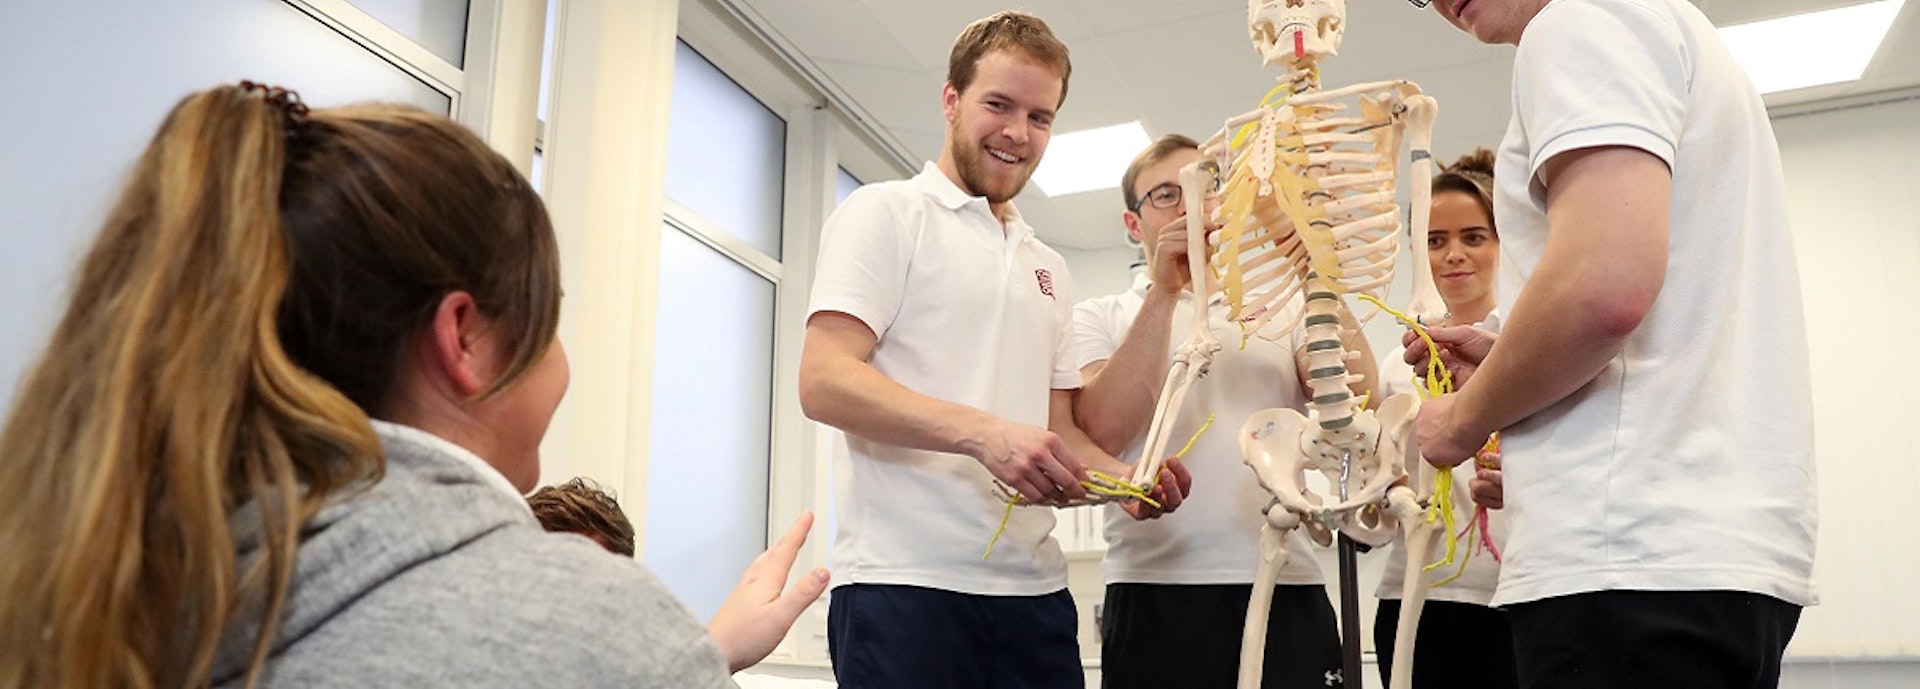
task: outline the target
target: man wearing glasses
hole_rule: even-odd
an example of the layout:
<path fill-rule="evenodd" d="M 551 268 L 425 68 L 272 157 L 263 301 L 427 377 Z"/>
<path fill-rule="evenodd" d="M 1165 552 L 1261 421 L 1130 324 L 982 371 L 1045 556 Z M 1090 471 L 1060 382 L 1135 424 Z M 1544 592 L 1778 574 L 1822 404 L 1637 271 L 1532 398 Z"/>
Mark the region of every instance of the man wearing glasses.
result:
<path fill-rule="evenodd" d="M 1417 440 L 1428 462 L 1448 468 L 1468 458 L 1490 432 L 1502 431 L 1502 470 L 1474 481 L 1477 498 L 1493 499 L 1502 485 L 1512 527 L 1494 603 L 1510 612 L 1521 686 L 1560 689 L 1668 687 L 1754 689 L 1775 687 L 1803 606 L 1813 604 L 1816 509 L 1809 353 L 1779 155 L 1763 101 L 1704 15 L 1685 0 L 1434 0 L 1439 15 L 1484 43 L 1514 43 L 1514 113 L 1496 160 L 1495 211 L 1505 265 L 1517 279 L 1501 278 L 1499 337 L 1465 328 L 1435 328 L 1433 335 L 1452 356 L 1480 365 L 1455 393 L 1431 399 L 1419 410 Z"/>
<path fill-rule="evenodd" d="M 1197 438 L 1184 461 L 1206 497 L 1185 503 L 1180 514 L 1161 520 L 1137 521 L 1109 508 L 1105 531 L 1108 547 L 1103 569 L 1107 585 L 1102 628 L 1102 686 L 1107 688 L 1158 687 L 1229 688 L 1235 686 L 1241 634 L 1257 565 L 1261 514 L 1271 499 L 1241 460 L 1235 437 L 1237 425 L 1257 410 L 1280 407 L 1303 410 L 1309 397 L 1301 340 L 1284 343 L 1249 338 L 1244 349 L 1229 345 L 1215 360 L 1208 376 L 1194 385 L 1170 431 L 1177 446 L 1216 416 L 1215 425 Z M 1219 300 L 1199 304 L 1190 290 L 1183 192 L 1177 181 L 1179 169 L 1202 158 L 1193 139 L 1175 134 L 1161 138 L 1137 156 L 1122 177 L 1126 231 L 1142 245 L 1150 268 L 1127 292 L 1082 301 L 1074 308 L 1074 355 L 1086 381 L 1075 415 L 1097 445 L 1129 462 L 1138 461 L 1175 344 L 1188 338 L 1195 308 L 1208 308 L 1215 337 L 1226 343 L 1240 342 L 1241 332 Z M 1268 622 L 1264 686 L 1307 689 L 1340 686 L 1341 651 L 1335 616 L 1303 528 L 1289 535 L 1289 558 L 1279 577 Z M 1373 356 L 1357 335 L 1347 345 L 1363 353 L 1352 364 L 1366 379 L 1354 392 L 1367 393 L 1374 379 Z"/>

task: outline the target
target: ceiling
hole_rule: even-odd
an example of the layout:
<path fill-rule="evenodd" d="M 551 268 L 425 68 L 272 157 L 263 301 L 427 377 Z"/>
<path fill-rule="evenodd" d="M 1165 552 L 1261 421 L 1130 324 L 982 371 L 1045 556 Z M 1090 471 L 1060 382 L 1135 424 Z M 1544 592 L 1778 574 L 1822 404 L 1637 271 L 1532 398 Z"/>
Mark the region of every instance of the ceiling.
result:
<path fill-rule="evenodd" d="M 885 136 L 915 161 L 936 158 L 944 125 L 938 101 L 952 38 L 970 21 L 1008 7 L 1025 10 L 1047 21 L 1071 51 L 1074 66 L 1069 95 L 1054 125 L 1057 133 L 1140 120 L 1150 136 L 1176 132 L 1205 139 L 1229 117 L 1250 110 L 1274 84 L 1277 70 L 1262 67 L 1246 36 L 1246 3 L 1232 0 L 740 0 L 764 18 L 765 29 L 779 34 L 869 115 Z M 1433 11 L 1416 9 L 1404 0 L 1348 0 L 1348 28 L 1339 56 L 1322 61 L 1322 84 L 1333 86 L 1396 78 L 1413 80 L 1440 103 L 1434 146 L 1435 156 L 1447 161 L 1476 147 L 1497 145 L 1509 115 L 1508 94 L 1513 47 L 1483 45 L 1456 31 Z M 1113 189 L 1049 198 L 1030 184 L 1015 204 L 1048 243 L 1082 250 L 1123 246 L 1120 193 Z M 1912 87 L 1920 81 L 1920 3 L 1908 1 L 1862 81 L 1770 95 L 1767 104 L 1777 107 Z M 1856 4 L 1863 0 L 1691 0 L 1720 26 Z"/>

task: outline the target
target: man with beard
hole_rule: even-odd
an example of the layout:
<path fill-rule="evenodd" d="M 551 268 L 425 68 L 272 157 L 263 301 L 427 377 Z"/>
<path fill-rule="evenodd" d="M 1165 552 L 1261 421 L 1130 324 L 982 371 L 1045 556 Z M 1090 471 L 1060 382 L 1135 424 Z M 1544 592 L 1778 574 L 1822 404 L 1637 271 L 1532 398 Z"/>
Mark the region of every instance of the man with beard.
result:
<path fill-rule="evenodd" d="M 1010 203 L 1040 162 L 1071 71 L 1067 50 L 1038 18 L 1006 11 L 969 24 L 954 43 L 941 102 L 948 125 L 940 158 L 911 179 L 864 186 L 829 217 L 823 232 L 799 378 L 802 407 L 810 418 L 845 430 L 850 459 L 839 467 L 834 568 L 839 577 L 829 603 L 829 650 L 840 687 L 1082 687 L 1074 604 L 1066 590 L 1065 558 L 1050 534 L 1055 518 L 1048 509 L 1015 509 L 990 557 L 981 558 L 1001 519 L 1003 505 L 990 488 L 996 479 L 1034 505 L 1059 505 L 1083 498 L 1089 469 L 1125 477 L 1127 466 L 1099 451 L 1073 423 L 1073 399 L 1082 379 L 1070 354 L 1072 286 L 1063 258 L 1040 242 Z M 1166 510 L 1178 505 L 1186 477 L 1176 462 L 1164 473 L 1155 497 Z M 1160 511 L 1137 502 L 1126 507 L 1137 519 L 1157 516 Z"/>

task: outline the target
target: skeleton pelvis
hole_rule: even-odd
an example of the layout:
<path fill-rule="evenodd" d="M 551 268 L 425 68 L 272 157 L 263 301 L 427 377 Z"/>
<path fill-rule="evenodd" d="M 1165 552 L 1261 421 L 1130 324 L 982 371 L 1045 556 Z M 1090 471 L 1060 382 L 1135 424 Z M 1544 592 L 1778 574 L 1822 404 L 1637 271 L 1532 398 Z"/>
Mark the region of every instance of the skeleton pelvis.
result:
<path fill-rule="evenodd" d="M 1386 490 L 1406 477 L 1406 460 L 1412 448 L 1412 424 L 1419 400 L 1410 393 L 1390 397 L 1378 411 L 1364 409 L 1356 414 L 1351 425 L 1339 431 L 1326 431 L 1296 410 L 1276 408 L 1255 413 L 1242 426 L 1237 437 L 1245 461 L 1262 485 L 1284 509 L 1300 516 L 1303 523 L 1319 523 L 1369 545 L 1380 546 L 1392 539 L 1398 524 L 1386 511 Z M 1346 500 L 1329 499 L 1308 486 L 1305 478 L 1309 469 L 1323 474 L 1335 496 L 1341 492 L 1343 457 L 1346 461 Z"/>

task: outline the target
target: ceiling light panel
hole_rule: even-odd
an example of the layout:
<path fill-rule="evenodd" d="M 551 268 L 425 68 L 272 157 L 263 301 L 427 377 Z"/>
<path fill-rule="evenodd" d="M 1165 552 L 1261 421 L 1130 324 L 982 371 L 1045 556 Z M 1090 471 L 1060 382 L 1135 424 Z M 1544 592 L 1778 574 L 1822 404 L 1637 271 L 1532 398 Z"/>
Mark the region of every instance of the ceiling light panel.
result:
<path fill-rule="evenodd" d="M 1881 0 L 1858 5 L 1720 28 L 1721 37 L 1762 94 L 1851 81 L 1859 79 L 1873 57 L 1905 0 Z"/>
<path fill-rule="evenodd" d="M 1133 157 L 1150 144 L 1150 140 L 1140 122 L 1134 121 L 1125 124 L 1058 134 L 1052 137 L 1039 167 L 1031 179 L 1049 198 L 1077 193 L 1118 187 L 1120 178 Z"/>

